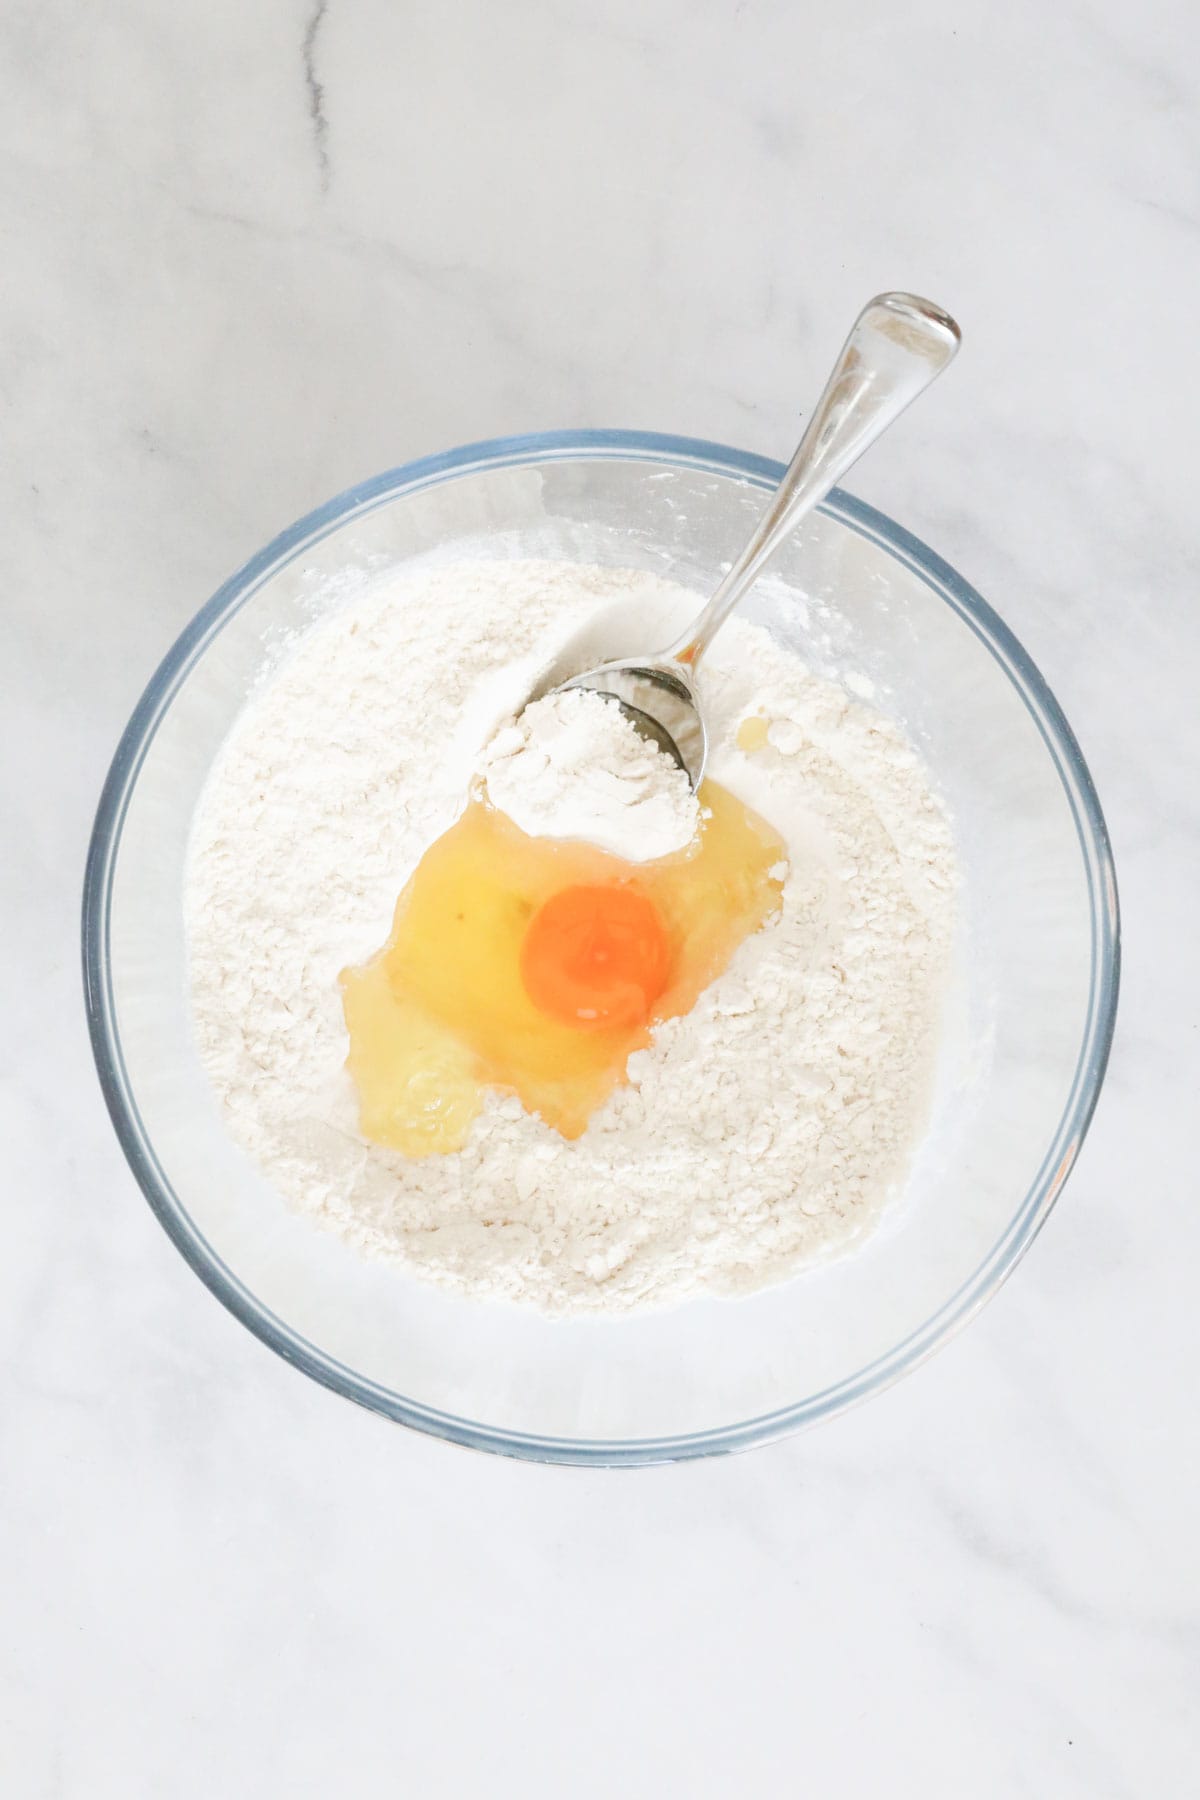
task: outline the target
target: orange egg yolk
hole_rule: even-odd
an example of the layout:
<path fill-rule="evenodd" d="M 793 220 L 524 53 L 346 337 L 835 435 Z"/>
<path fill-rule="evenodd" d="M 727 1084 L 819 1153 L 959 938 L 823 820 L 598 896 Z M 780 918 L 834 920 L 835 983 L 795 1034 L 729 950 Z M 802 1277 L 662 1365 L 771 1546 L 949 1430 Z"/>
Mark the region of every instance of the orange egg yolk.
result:
<path fill-rule="evenodd" d="M 545 902 L 530 922 L 521 947 L 521 974 L 528 996 L 546 1016 L 583 1029 L 642 1026 L 666 985 L 670 966 L 670 947 L 657 910 L 645 896 L 625 886 L 579 885 L 565 888 Z"/>
<path fill-rule="evenodd" d="M 700 791 L 705 817 L 696 841 L 683 853 L 636 866 L 583 843 L 529 838 L 503 814 L 476 800 L 426 852 L 397 903 L 391 937 L 376 957 L 341 974 L 342 997 L 362 1132 L 370 1139 L 414 1157 L 461 1148 L 489 1090 L 512 1096 L 565 1137 L 579 1137 L 594 1112 L 625 1078 L 629 1055 L 649 1045 L 656 1025 L 688 1011 L 746 937 L 778 911 L 785 851 L 777 834 L 731 794 L 710 781 Z"/>

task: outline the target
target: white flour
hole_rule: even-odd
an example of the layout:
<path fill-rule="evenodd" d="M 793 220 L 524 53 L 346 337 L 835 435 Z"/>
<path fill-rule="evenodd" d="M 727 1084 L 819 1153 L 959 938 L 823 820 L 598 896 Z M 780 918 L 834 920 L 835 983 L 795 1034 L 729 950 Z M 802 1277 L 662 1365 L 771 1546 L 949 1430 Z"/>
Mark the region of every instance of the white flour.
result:
<path fill-rule="evenodd" d="M 734 619 L 725 629 L 700 674 L 711 730 L 710 773 L 765 816 L 789 842 L 790 868 L 779 919 L 746 942 L 688 1016 L 666 1022 L 580 1139 L 569 1143 L 510 1098 L 490 1093 L 462 1152 L 411 1161 L 359 1137 L 336 977 L 386 941 L 396 898 L 424 848 L 456 817 L 483 748 L 555 649 L 606 610 L 665 640 L 696 611 L 696 597 L 646 573 L 529 562 L 479 562 L 390 577 L 314 628 L 236 723 L 198 808 L 185 903 L 198 1043 L 235 1139 L 289 1202 L 314 1214 L 363 1248 L 475 1297 L 506 1297 L 551 1311 L 612 1310 L 751 1289 L 843 1247 L 866 1231 L 903 1175 L 926 1114 L 952 923 L 955 866 L 949 828 L 908 740 L 877 713 L 812 675 L 762 629 Z M 735 747 L 738 725 L 751 714 L 769 720 L 766 745 L 748 756 Z"/>
<path fill-rule="evenodd" d="M 640 735 L 614 702 L 582 688 L 549 695 L 526 708 L 516 723 L 501 730 L 485 751 L 483 768 L 488 799 L 531 836 L 586 840 L 633 863 L 655 859 L 685 848 L 697 832 L 701 812 L 686 772 L 658 747 Z"/>

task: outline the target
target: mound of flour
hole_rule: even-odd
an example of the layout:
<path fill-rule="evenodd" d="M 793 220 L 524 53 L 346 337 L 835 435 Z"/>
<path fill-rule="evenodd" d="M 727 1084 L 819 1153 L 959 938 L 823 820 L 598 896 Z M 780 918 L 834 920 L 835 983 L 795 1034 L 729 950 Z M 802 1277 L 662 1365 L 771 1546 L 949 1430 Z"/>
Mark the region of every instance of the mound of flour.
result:
<path fill-rule="evenodd" d="M 500 731 L 487 747 L 482 765 L 488 799 L 531 836 L 586 840 L 633 863 L 652 860 L 685 848 L 697 834 L 701 811 L 686 772 L 660 748 L 642 736 L 614 702 L 593 691 L 578 689 L 548 695 L 526 707 L 516 722 Z"/>
<path fill-rule="evenodd" d="M 950 829 L 911 744 L 880 714 L 815 676 L 761 628 L 731 620 L 700 675 L 710 726 L 710 773 L 766 817 L 789 843 L 789 869 L 779 918 L 744 944 L 687 1016 L 666 1022 L 578 1141 L 568 1142 L 506 1095 L 490 1093 L 462 1151 L 414 1161 L 364 1142 L 358 1131 L 337 976 L 386 941 L 397 896 L 427 844 L 456 818 L 487 745 L 558 646 L 613 609 L 669 632 L 695 613 L 696 597 L 648 573 L 502 560 L 428 569 L 384 578 L 317 624 L 238 717 L 199 803 L 184 900 L 197 1042 L 233 1136 L 283 1196 L 362 1248 L 466 1294 L 525 1302 L 549 1311 L 613 1311 L 759 1287 L 846 1246 L 868 1229 L 903 1176 L 926 1117 L 952 928 L 955 864 Z"/>

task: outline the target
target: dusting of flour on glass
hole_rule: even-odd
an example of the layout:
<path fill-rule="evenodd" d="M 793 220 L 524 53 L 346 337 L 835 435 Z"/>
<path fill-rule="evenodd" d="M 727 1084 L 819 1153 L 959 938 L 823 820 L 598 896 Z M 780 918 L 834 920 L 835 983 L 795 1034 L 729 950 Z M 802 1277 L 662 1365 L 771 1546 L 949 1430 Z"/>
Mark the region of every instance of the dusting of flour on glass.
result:
<path fill-rule="evenodd" d="M 789 847 L 780 915 L 745 943 L 688 1014 L 663 1023 L 580 1138 L 569 1142 L 504 1094 L 489 1092 L 462 1151 L 412 1161 L 360 1137 L 338 985 L 338 971 L 371 955 L 387 937 L 396 900 L 424 850 L 459 814 L 473 783 L 485 783 L 494 803 L 583 831 L 564 768 L 588 761 L 588 733 L 604 723 L 577 707 L 518 728 L 513 717 L 545 663 L 608 608 L 684 625 L 699 598 L 650 573 L 531 561 L 477 561 L 380 575 L 310 630 L 237 718 L 197 807 L 184 900 L 197 1043 L 234 1139 L 285 1198 L 361 1248 L 466 1295 L 523 1302 L 549 1312 L 615 1312 L 708 1294 L 737 1295 L 778 1280 L 861 1239 L 903 1178 L 927 1118 L 953 928 L 956 869 L 950 826 L 908 738 L 859 694 L 816 676 L 761 627 L 734 618 L 719 635 L 699 675 L 710 735 L 709 774 L 769 821 Z M 693 799 L 646 759 L 640 744 L 613 745 L 610 778 L 588 801 L 593 834 L 616 828 L 631 861 L 694 829 Z"/>

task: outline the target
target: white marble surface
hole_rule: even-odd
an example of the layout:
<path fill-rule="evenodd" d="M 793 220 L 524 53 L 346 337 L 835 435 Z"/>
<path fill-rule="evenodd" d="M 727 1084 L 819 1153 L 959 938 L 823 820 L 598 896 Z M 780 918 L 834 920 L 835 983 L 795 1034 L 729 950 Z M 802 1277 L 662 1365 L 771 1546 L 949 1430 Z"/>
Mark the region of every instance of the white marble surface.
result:
<path fill-rule="evenodd" d="M 457 0 L 422 7 L 378 0 L 9 1 L 0 11 L 3 707 L 4 1229 L 0 1266 L 0 1787 L 15 1800 L 488 1794 L 1168 1797 L 1196 1791 L 1197 1697 L 1197 948 L 1196 294 L 1200 289 L 1200 27 L 1192 0 L 996 6 L 940 0 Z M 301 1379 L 232 1322 L 186 1269 L 142 1203 L 107 1126 L 85 1040 L 77 965 L 77 903 L 88 824 L 113 742 L 158 656 L 217 582 L 281 526 L 357 478 L 421 452 L 513 429 L 615 423 L 695 433 L 782 455 L 850 314 L 870 291 L 898 284 L 944 299 L 969 334 L 957 369 L 850 483 L 953 560 L 1005 614 L 1055 685 L 1089 755 L 1113 829 L 1126 916 L 1126 986 L 1108 1089 L 1069 1190 L 1014 1281 L 969 1331 L 900 1388 L 823 1431 L 736 1459 L 614 1476 L 549 1470 L 474 1456 L 390 1427 Z"/>

